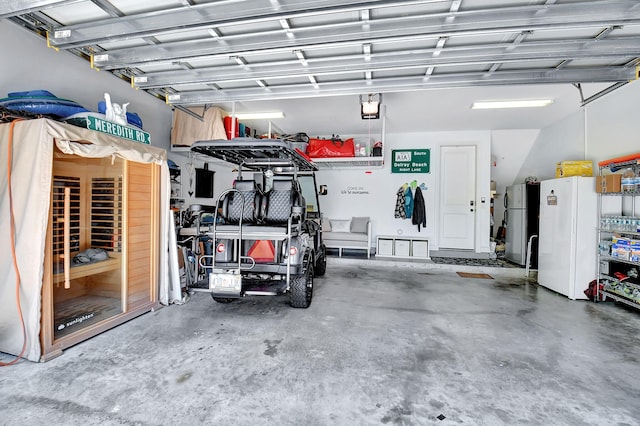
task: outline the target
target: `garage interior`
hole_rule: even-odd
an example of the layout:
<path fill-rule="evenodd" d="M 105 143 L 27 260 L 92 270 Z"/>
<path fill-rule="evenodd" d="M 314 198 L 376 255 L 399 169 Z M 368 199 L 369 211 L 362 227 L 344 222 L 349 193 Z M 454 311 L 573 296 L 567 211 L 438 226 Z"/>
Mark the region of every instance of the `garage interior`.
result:
<path fill-rule="evenodd" d="M 141 117 L 153 145 L 183 170 L 178 192 L 181 211 L 216 200 L 194 196 L 191 169 L 214 170 L 213 194 L 224 192 L 235 178 L 234 167 L 191 152 L 192 141 L 171 140 L 175 113 L 198 116 L 198 108 L 218 107 L 224 114 L 282 112 L 281 118 L 244 119 L 254 135 L 305 133 L 311 137 L 340 137 L 382 143 L 383 156 L 318 161 L 317 182 L 329 189 L 320 199 L 323 216 L 336 220 L 367 216 L 371 224 L 370 259 L 358 252 L 330 252 L 326 275 L 315 279 L 313 304 L 307 309 L 290 309 L 284 297 L 247 297 L 228 305 L 216 303 L 206 294 L 195 293 L 84 340 L 63 349 L 65 354 L 42 363 L 22 361 L 2 369 L 0 413 L 5 423 L 108 424 L 218 423 L 223 424 L 635 424 L 640 415 L 637 384 L 640 316 L 631 304 L 572 300 L 541 285 L 519 265 L 499 267 L 438 264 L 428 259 L 385 258 L 376 253 L 381 241 L 401 240 L 425 242 L 428 255 L 494 260 L 496 233 L 506 212 L 502 201 L 507 187 L 533 177 L 540 181 L 556 178 L 557 162 L 591 160 L 595 177 L 600 161 L 636 153 L 640 128 L 635 112 L 640 96 L 640 4 L 632 0 L 592 1 L 554 0 L 314 1 L 255 0 L 217 1 L 21 0 L 0 4 L 0 58 L 5 59 L 0 95 L 42 88 L 94 110 L 106 91 Z M 444 232 L 446 152 L 458 146 L 473 147 L 472 226 L 461 243 Z M 424 186 L 427 225 L 422 229 L 393 215 L 396 190 L 412 180 Z M 393 150 L 429 150 L 431 170 L 404 174 L 392 172 Z M 544 108 L 471 109 L 475 101 L 551 100 Z M 361 100 L 380 99 L 380 119 L 361 119 Z M 0 292 L 4 304 L 15 304 L 13 281 Z M 594 267 L 595 258 L 576 263 L 578 268 Z M 0 351 L 0 362 L 8 363 L 16 357 Z M 10 263 L 2 275 L 14 277 Z"/>

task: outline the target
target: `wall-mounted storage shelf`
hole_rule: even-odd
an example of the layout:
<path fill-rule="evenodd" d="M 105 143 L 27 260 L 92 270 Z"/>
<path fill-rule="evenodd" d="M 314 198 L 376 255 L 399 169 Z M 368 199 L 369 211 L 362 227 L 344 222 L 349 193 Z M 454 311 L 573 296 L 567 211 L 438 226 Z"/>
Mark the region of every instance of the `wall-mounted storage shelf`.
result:
<path fill-rule="evenodd" d="M 384 157 L 362 157 L 349 157 L 327 158 L 312 158 L 312 161 L 317 164 L 319 170 L 353 168 L 357 167 L 380 168 L 384 165 Z"/>

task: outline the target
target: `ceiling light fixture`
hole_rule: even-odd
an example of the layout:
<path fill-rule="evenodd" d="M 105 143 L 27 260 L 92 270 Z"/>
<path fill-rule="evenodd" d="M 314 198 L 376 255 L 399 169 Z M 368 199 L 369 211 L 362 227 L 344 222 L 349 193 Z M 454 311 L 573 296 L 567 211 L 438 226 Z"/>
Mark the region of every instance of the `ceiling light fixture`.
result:
<path fill-rule="evenodd" d="M 380 115 L 380 107 L 382 95 L 378 93 L 379 94 L 368 94 L 365 100 L 362 95 L 360 95 L 361 113 L 362 119 L 379 119 Z"/>
<path fill-rule="evenodd" d="M 271 119 L 284 118 L 284 112 L 261 112 L 259 113 L 236 113 L 235 116 L 238 120 L 267 119 Z"/>
<path fill-rule="evenodd" d="M 473 109 L 493 109 L 516 108 L 522 108 L 543 107 L 551 105 L 554 101 L 550 99 L 531 99 L 527 100 L 514 100 L 492 101 L 478 101 L 473 103 L 471 107 Z"/>

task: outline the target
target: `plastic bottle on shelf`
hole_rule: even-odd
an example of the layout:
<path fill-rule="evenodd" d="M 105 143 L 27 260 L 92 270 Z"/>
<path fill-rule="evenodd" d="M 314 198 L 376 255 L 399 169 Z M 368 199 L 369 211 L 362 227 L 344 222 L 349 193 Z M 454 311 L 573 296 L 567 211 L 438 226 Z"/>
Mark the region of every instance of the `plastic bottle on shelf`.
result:
<path fill-rule="evenodd" d="M 635 192 L 636 188 L 636 175 L 631 168 L 627 168 L 622 171 L 621 184 L 621 191 L 624 193 Z"/>

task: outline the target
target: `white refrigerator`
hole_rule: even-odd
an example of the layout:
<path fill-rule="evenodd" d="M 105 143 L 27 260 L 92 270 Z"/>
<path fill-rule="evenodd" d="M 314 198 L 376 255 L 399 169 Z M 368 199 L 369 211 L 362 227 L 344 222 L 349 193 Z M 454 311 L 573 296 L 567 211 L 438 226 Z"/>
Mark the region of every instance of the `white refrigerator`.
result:
<path fill-rule="evenodd" d="M 584 293 L 589 283 L 596 278 L 597 269 L 596 264 L 598 209 L 594 177 L 568 177 L 542 181 L 540 189 L 540 210 L 538 266 L 538 283 L 571 299 L 587 299 Z"/>

